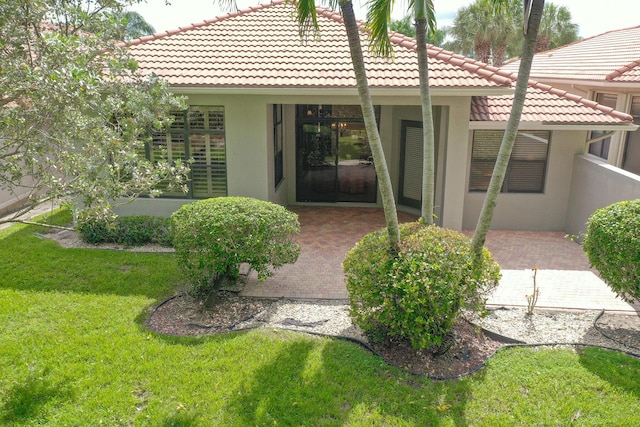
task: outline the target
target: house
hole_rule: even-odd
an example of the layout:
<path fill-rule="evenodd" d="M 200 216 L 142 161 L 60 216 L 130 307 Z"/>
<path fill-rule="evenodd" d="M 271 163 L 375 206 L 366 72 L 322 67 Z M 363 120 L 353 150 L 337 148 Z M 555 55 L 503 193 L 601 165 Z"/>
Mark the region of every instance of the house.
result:
<path fill-rule="evenodd" d="M 301 41 L 291 4 L 280 0 L 134 41 L 129 46 L 142 71 L 166 79 L 174 92 L 187 97 L 189 109 L 179 113 L 169 133 L 155 136 L 147 151 L 148 157 L 194 158 L 189 194 L 168 193 L 162 199 L 141 199 L 120 209 L 119 214 L 143 213 L 168 214 L 192 199 L 229 195 L 253 197 L 286 205 L 325 204 L 380 206 L 375 171 L 364 129 L 344 26 L 339 12 L 318 8 L 319 35 Z M 516 78 L 510 73 L 436 47 L 428 48 L 436 146 L 436 187 L 435 202 L 439 225 L 459 230 L 474 228 L 510 109 Z M 575 155 L 586 151 L 585 141 L 591 132 L 625 131 L 635 129 L 630 115 L 533 81 L 502 194 L 494 218 L 493 229 L 566 230 Z M 421 116 L 416 47 L 414 39 L 393 33 L 394 60 L 365 55 L 366 68 L 381 135 L 399 209 L 416 212 L 420 204 L 421 170 Z M 366 31 L 361 30 L 363 46 L 367 46 Z"/>
<path fill-rule="evenodd" d="M 640 124 L 640 25 L 608 32 L 581 40 L 565 46 L 536 54 L 531 69 L 531 78 L 626 113 L 632 115 L 636 124 Z M 581 192 L 590 194 L 590 202 L 582 202 L 583 210 L 591 212 L 598 208 L 620 200 L 640 197 L 640 186 L 629 184 L 635 180 L 633 176 L 626 180 L 624 170 L 640 176 L 640 130 L 631 130 L 620 132 L 609 132 L 594 129 L 587 137 L 588 153 L 604 160 L 605 164 L 600 164 L 600 172 L 584 175 L 574 176 L 574 181 L 585 183 L 593 181 L 587 188 L 576 190 L 575 195 Z M 623 182 L 614 184 L 606 183 L 599 173 L 616 173 Z M 515 61 L 502 67 L 506 71 L 517 73 L 520 61 Z M 584 212 L 576 216 L 580 218 L 584 217 Z M 568 228 L 576 229 L 578 223 Z M 587 157 L 588 161 L 594 164 L 594 160 Z M 615 167 L 608 169 L 607 164 Z"/>
<path fill-rule="evenodd" d="M 607 32 L 548 51 L 535 54 L 531 71 L 531 78 L 597 102 L 633 116 L 636 123 L 640 123 L 640 26 Z M 640 131 L 629 131 L 616 134 L 590 144 L 588 152 L 606 160 L 613 165 L 640 175 Z M 519 60 L 503 66 L 503 70 L 518 73 Z"/>

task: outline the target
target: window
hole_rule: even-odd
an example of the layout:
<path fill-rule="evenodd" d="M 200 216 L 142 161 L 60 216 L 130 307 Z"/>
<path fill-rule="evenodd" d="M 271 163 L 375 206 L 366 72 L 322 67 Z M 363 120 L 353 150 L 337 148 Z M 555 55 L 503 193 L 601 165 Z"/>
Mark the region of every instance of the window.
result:
<path fill-rule="evenodd" d="M 188 195 L 178 190 L 163 187 L 163 196 L 174 197 L 205 198 L 223 196 L 227 196 L 225 138 L 224 131 L 224 107 L 215 107 L 193 106 L 186 111 L 174 113 L 174 120 L 167 134 L 154 134 L 147 148 L 147 157 L 152 161 L 166 158 L 170 161 L 192 159 Z"/>
<path fill-rule="evenodd" d="M 608 155 L 610 144 L 611 138 L 609 137 L 593 143 L 589 145 L 589 153 L 597 156 L 604 159 L 608 159 Z M 598 93 L 596 96 L 596 100 L 599 104 L 607 106 L 615 109 L 617 99 L 617 95 L 611 94 Z M 602 131 L 592 131 L 591 133 L 590 140 L 606 133 Z"/>
<path fill-rule="evenodd" d="M 282 105 L 273 105 L 273 122 L 274 154 L 274 169 L 275 187 L 277 187 L 283 179 L 284 175 L 283 166 L 283 109 Z"/>
<path fill-rule="evenodd" d="M 632 172 L 636 174 L 640 174 L 640 129 L 635 131 L 627 133 L 626 143 L 625 147 L 623 163 L 623 169 Z M 640 96 L 633 96 L 632 101 L 631 110 L 630 114 L 633 116 L 635 124 L 640 124 Z"/>
<path fill-rule="evenodd" d="M 542 193 L 544 188 L 550 132 L 546 131 L 518 131 L 501 192 L 516 193 Z M 487 191 L 504 132 L 500 130 L 474 130 L 469 187 L 469 191 Z"/>

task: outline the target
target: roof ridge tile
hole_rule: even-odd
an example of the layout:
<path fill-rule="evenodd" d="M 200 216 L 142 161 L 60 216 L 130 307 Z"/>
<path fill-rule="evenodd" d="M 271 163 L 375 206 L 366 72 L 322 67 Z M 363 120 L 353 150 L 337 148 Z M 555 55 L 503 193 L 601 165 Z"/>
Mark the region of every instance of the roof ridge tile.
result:
<path fill-rule="evenodd" d="M 631 70 L 640 66 L 640 59 L 639 59 L 627 64 L 626 64 L 607 75 L 605 79 L 608 81 L 611 81 L 623 75 L 627 72 Z"/>

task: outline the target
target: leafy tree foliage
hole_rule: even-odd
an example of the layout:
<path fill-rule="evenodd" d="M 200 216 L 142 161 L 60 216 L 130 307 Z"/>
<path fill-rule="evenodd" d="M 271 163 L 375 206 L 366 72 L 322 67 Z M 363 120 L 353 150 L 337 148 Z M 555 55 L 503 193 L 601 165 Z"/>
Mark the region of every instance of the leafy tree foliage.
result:
<path fill-rule="evenodd" d="M 154 189 L 158 184 L 184 186 L 187 169 L 186 164 L 162 162 L 152 164 L 144 159 L 145 135 L 149 135 L 149 130 L 159 130 L 170 122 L 169 109 L 182 107 L 182 101 L 170 94 L 166 85 L 152 76 L 142 76 L 136 70 L 136 63 L 129 58 L 124 46 L 115 42 L 121 33 L 122 22 L 115 18 L 123 10 L 126 0 L 0 0 L 0 142 L 0 188 L 14 194 L 27 193 L 19 213 L 29 210 L 41 202 L 53 199 L 84 207 L 85 216 L 109 218 L 113 201 L 122 198 L 130 199 L 144 193 L 155 196 L 160 192 Z"/>

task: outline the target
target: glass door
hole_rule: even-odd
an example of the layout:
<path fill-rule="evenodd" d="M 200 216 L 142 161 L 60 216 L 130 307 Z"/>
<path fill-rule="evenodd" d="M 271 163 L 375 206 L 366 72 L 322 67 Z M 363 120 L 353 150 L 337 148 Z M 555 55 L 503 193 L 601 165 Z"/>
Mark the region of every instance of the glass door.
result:
<path fill-rule="evenodd" d="M 337 166 L 337 147 L 335 133 L 331 128 L 331 122 L 323 120 L 312 123 L 303 123 L 298 126 L 297 149 L 297 200 L 305 202 L 336 202 Z"/>
<path fill-rule="evenodd" d="M 375 168 L 364 124 L 360 122 L 348 122 L 340 121 L 333 124 L 338 134 L 338 147 L 337 174 L 338 188 L 337 201 L 344 202 L 360 202 L 375 203 L 376 199 L 377 182 Z"/>
<path fill-rule="evenodd" d="M 345 202 L 376 203 L 377 179 L 367 136 L 358 106 L 308 105 L 297 105 L 296 168 L 296 200 L 300 202 Z"/>

